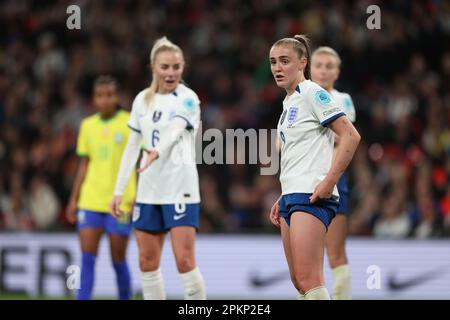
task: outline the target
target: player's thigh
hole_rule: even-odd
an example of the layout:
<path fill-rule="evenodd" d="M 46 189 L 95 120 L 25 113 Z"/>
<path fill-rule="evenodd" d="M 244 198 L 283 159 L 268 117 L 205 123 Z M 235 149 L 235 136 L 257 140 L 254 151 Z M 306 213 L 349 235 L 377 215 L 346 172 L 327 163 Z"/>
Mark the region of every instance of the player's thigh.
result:
<path fill-rule="evenodd" d="M 127 246 L 128 244 L 128 239 L 132 228 L 129 214 L 119 218 L 116 218 L 109 214 L 106 218 L 105 230 L 108 235 L 112 260 L 115 262 L 120 262 L 125 260 Z"/>
<path fill-rule="evenodd" d="M 110 245 L 110 249 L 111 257 L 114 262 L 120 262 L 125 260 L 129 237 L 125 235 L 117 234 L 113 234 L 109 233 L 108 236 Z"/>
<path fill-rule="evenodd" d="M 82 252 L 90 253 L 94 255 L 97 255 L 100 240 L 103 234 L 104 230 L 103 228 L 99 227 L 87 227 L 78 230 L 79 237 L 81 249 Z"/>
<path fill-rule="evenodd" d="M 284 218 L 281 218 L 280 221 L 281 236 L 282 238 L 283 246 L 286 258 L 291 276 L 292 278 L 293 274 L 292 257 L 290 241 L 290 229 L 287 223 Z"/>
<path fill-rule="evenodd" d="M 310 213 L 298 211 L 293 213 L 290 220 L 290 243 L 292 255 L 292 263 L 297 272 L 299 270 L 307 274 L 315 273 L 322 274 L 326 228 L 323 222 Z"/>
<path fill-rule="evenodd" d="M 98 251 L 98 248 L 101 237 L 104 232 L 105 228 L 105 220 L 106 214 L 94 211 L 79 209 L 77 213 L 77 228 L 79 236 L 80 244 L 82 252 L 87 252 L 96 255 Z"/>
<path fill-rule="evenodd" d="M 188 255 L 193 257 L 195 253 L 195 247 L 196 229 L 191 226 L 177 226 L 179 227 L 174 227 L 170 229 L 170 234 L 172 246 L 173 251 L 176 257 L 183 255 L 184 256 Z"/>
<path fill-rule="evenodd" d="M 337 214 L 331 223 L 328 229 L 326 236 L 326 248 L 328 256 L 339 257 L 345 255 L 345 242 L 347 235 L 347 219 L 345 215 L 341 214 Z"/>
<path fill-rule="evenodd" d="M 196 229 L 191 226 L 178 226 L 170 229 L 171 235 L 172 248 L 175 256 L 176 264 L 177 268 L 180 273 L 185 273 L 190 271 L 194 269 L 196 265 L 195 256 L 195 241 Z"/>
<path fill-rule="evenodd" d="M 165 238 L 165 232 L 152 232 L 135 229 L 135 233 L 136 241 L 138 246 L 139 254 L 141 259 L 148 260 L 158 261 L 159 262 L 161 255 Z"/>

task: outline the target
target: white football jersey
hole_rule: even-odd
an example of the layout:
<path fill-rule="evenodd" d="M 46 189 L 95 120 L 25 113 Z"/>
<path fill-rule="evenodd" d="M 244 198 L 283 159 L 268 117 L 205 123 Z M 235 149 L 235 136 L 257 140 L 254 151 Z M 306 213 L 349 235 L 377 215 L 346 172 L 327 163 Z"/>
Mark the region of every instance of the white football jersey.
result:
<path fill-rule="evenodd" d="M 172 120 L 176 117 L 184 118 L 188 124 L 181 137 L 168 152 L 159 156 L 139 177 L 136 201 L 140 203 L 153 204 L 200 203 L 199 181 L 195 158 L 195 139 L 200 123 L 200 102 L 194 91 L 180 83 L 174 92 L 167 94 L 155 94 L 151 108 L 144 102 L 145 90 L 140 92 L 136 97 L 133 103 L 130 119 L 128 124 L 130 128 L 142 134 L 145 147 L 149 149 L 155 148 L 161 138 L 165 135 L 171 134 L 168 128 Z"/>
<path fill-rule="evenodd" d="M 281 167 L 280 180 L 283 195 L 294 193 L 313 193 L 314 189 L 326 176 L 331 168 L 334 143 L 334 134 L 326 125 L 344 114 L 342 109 L 328 92 L 315 83 L 309 80 L 303 80 L 290 96 L 286 96 L 283 102 L 283 111 L 278 124 L 278 133 L 283 143 L 281 151 Z M 333 191 L 333 198 L 340 198 L 336 185 Z"/>
<path fill-rule="evenodd" d="M 356 113 L 354 105 L 351 97 L 349 94 L 342 92 L 337 91 L 339 90 L 333 89 L 331 92 L 331 94 L 334 99 L 338 105 L 342 107 L 346 115 L 352 123 L 354 123 L 356 119 Z"/>

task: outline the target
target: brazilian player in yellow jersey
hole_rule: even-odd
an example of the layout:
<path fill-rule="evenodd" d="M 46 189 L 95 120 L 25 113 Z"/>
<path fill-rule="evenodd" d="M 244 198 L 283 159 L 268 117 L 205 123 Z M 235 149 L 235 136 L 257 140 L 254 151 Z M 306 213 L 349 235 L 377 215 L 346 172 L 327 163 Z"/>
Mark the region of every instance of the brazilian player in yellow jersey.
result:
<path fill-rule="evenodd" d="M 123 300 L 130 299 L 132 295 L 130 274 L 126 259 L 126 252 L 131 226 L 130 215 L 134 202 L 136 190 L 136 177 L 134 172 L 125 190 L 121 209 L 127 214 L 117 220 L 111 215 L 109 206 L 113 193 L 118 170 L 120 166 L 122 154 L 127 143 L 129 131 L 127 125 L 130 113 L 118 107 L 118 86 L 116 80 L 109 76 L 101 76 L 95 81 L 93 101 L 98 112 L 82 121 L 79 132 L 77 144 L 77 154 L 79 158 L 79 165 L 68 206 L 66 210 L 66 216 L 70 223 L 77 223 L 82 255 L 82 260 L 80 288 L 77 293 L 77 300 L 89 300 L 92 296 L 95 275 L 94 270 L 99 243 L 104 232 L 108 233 L 113 266 L 116 273 L 119 299 Z"/>

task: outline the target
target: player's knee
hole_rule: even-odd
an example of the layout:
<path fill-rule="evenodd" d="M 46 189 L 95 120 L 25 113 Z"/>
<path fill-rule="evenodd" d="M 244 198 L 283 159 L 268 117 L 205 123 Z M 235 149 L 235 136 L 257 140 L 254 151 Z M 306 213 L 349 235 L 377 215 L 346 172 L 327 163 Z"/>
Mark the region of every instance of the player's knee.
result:
<path fill-rule="evenodd" d="M 111 258 L 113 263 L 121 262 L 126 260 L 126 254 L 123 252 L 113 252 L 115 251 L 111 252 Z"/>
<path fill-rule="evenodd" d="M 159 260 L 154 257 L 148 255 L 140 254 L 139 259 L 140 270 L 143 272 L 150 272 L 158 269 L 159 265 Z"/>
<path fill-rule="evenodd" d="M 332 250 L 328 250 L 328 255 L 330 266 L 333 268 L 342 265 L 347 264 L 347 260 L 346 256 L 345 249 L 341 248 L 336 248 Z"/>
<path fill-rule="evenodd" d="M 186 252 L 176 257 L 176 262 L 178 271 L 181 273 L 185 273 L 190 271 L 194 269 L 195 267 L 195 263 L 194 259 L 190 253 Z"/>
<path fill-rule="evenodd" d="M 295 286 L 297 290 L 304 293 L 313 288 L 317 287 L 321 285 L 321 281 L 320 274 L 317 272 L 313 270 L 299 270 L 295 271 L 295 275 L 292 277 L 295 282 L 294 286 Z"/>
<path fill-rule="evenodd" d="M 300 287 L 299 289 L 297 279 L 295 275 L 296 274 L 291 274 L 291 281 L 296 289 L 298 290 L 296 291 L 300 290 Z"/>

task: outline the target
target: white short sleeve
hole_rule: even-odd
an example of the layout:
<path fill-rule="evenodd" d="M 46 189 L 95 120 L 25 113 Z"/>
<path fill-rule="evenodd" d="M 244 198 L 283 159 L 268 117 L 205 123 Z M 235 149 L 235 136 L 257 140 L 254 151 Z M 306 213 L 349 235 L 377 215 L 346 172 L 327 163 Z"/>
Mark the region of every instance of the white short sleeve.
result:
<path fill-rule="evenodd" d="M 344 94 L 343 103 L 343 108 L 347 116 L 351 122 L 355 122 L 356 118 L 356 113 L 355 109 L 351 96 L 348 94 Z"/>
<path fill-rule="evenodd" d="M 143 91 L 138 94 L 135 98 L 132 105 L 132 108 L 130 116 L 128 123 L 128 127 L 134 131 L 141 133 L 141 127 L 139 123 L 139 118 L 142 111 L 142 108 L 144 96 Z"/>
<path fill-rule="evenodd" d="M 340 117 L 345 115 L 343 109 L 339 106 L 328 92 L 319 86 L 316 85 L 311 87 L 308 93 L 308 97 L 310 101 L 312 107 L 312 111 L 314 115 L 319 121 L 322 126 L 327 126 L 331 122 Z"/>
<path fill-rule="evenodd" d="M 200 102 L 197 96 L 193 93 L 187 93 L 180 97 L 180 101 L 175 112 L 175 117 L 179 117 L 183 119 L 187 122 L 187 129 L 197 128 L 199 124 Z"/>

